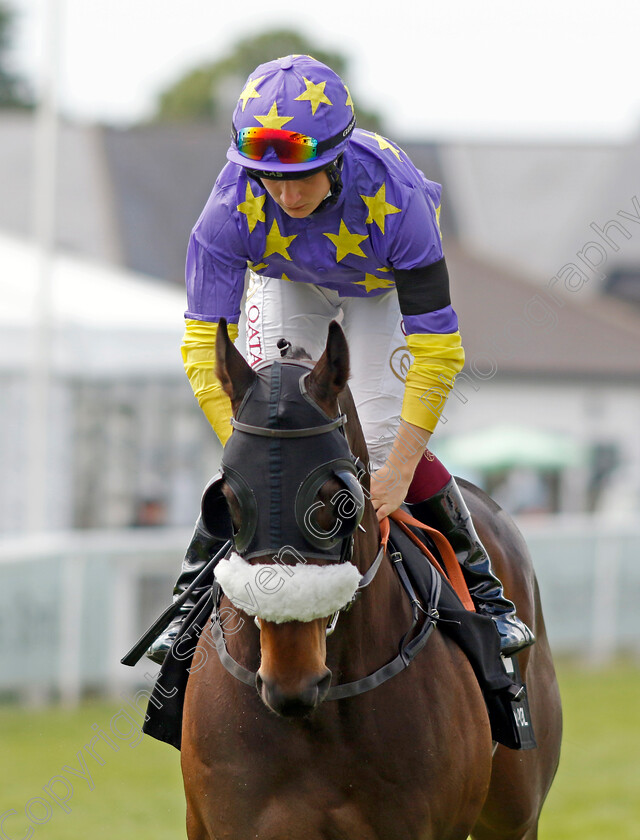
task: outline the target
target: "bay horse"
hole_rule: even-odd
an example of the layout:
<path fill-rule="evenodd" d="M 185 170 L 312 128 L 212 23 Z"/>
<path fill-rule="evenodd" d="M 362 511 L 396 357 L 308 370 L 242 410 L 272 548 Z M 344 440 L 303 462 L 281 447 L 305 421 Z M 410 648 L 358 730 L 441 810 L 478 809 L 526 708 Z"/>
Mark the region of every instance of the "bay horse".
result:
<path fill-rule="evenodd" d="M 412 608 L 387 555 L 380 548 L 380 529 L 373 507 L 365 497 L 362 520 L 354 532 L 352 562 L 363 576 L 382 555 L 376 574 L 327 636 L 328 615 L 307 620 L 254 620 L 241 612 L 225 626 L 225 650 L 247 674 L 258 671 L 252 688 L 231 674 L 201 637 L 195 659 L 204 663 L 190 674 L 184 704 L 181 760 L 187 807 L 188 840 L 466 840 L 535 840 L 541 809 L 558 765 L 561 734 L 560 700 L 535 577 L 525 543 L 510 518 L 478 488 L 461 482 L 475 525 L 509 596 L 538 641 L 518 657 L 526 683 L 538 748 L 524 752 L 493 745 L 487 711 L 477 679 L 461 649 L 436 627 L 412 665 L 372 690 L 342 699 L 331 699 L 330 687 L 360 680 L 396 658 L 402 638 L 412 626 Z M 328 419 L 347 414 L 346 439 L 353 456 L 368 464 L 365 441 L 348 387 L 348 347 L 338 324 L 331 324 L 325 351 L 315 366 L 299 368 L 307 398 Z M 257 375 L 234 347 L 221 320 L 216 345 L 217 373 L 232 404 L 234 416 L 250 402 Z M 221 485 L 236 532 L 242 531 L 243 506 L 230 479 Z M 316 493 L 328 518 L 338 479 L 328 478 Z M 319 435 L 302 444 L 315 451 L 329 435 Z M 258 439 L 245 434 L 248 460 Z M 307 558 L 309 565 L 330 566 L 322 559 Z M 225 596 L 220 610 L 235 611 Z M 273 555 L 248 560 L 273 562 Z M 367 492 L 368 475 L 360 477 Z"/>

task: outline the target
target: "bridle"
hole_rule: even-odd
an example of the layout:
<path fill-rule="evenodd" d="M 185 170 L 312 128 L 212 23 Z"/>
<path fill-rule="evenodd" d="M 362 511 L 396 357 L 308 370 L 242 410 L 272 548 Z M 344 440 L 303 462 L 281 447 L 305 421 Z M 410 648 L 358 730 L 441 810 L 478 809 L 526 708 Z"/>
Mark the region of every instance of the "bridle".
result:
<path fill-rule="evenodd" d="M 401 556 L 396 553 L 390 556 L 410 600 L 412 609 L 412 624 L 403 635 L 399 648 L 399 653 L 389 662 L 371 674 L 356 681 L 331 687 L 324 699 L 341 699 L 358 695 L 376 687 L 406 668 L 424 646 L 438 619 L 437 606 L 440 590 L 440 578 L 431 566 L 434 597 L 432 603 L 425 608 L 418 599 L 404 568 Z M 346 439 L 344 429 L 347 419 L 345 414 L 339 413 L 337 417 L 326 422 L 300 428 L 282 428 L 247 422 L 233 418 L 231 422 L 236 432 L 262 438 L 290 440 L 318 437 L 338 431 Z M 210 631 L 221 663 L 230 674 L 245 684 L 256 687 L 257 672 L 252 671 L 239 664 L 230 654 L 226 645 L 220 613 L 220 605 L 223 592 L 219 583 L 215 580 L 213 590 L 213 612 Z M 335 630 L 340 614 L 350 609 L 356 599 L 373 581 L 387 552 L 388 522 L 381 523 L 381 540 L 374 560 L 359 581 L 354 598 L 331 616 L 327 628 L 327 635 L 331 635 Z M 342 537 L 338 563 L 348 562 L 352 557 L 356 530 Z M 347 448 L 359 477 L 367 471 L 362 461 L 352 455 L 347 442 Z M 296 361 L 296 365 L 309 368 L 304 362 Z"/>
<path fill-rule="evenodd" d="M 423 648 L 436 625 L 439 615 L 437 609 L 441 588 L 441 579 L 431 564 L 427 564 L 431 574 L 433 589 L 433 598 L 431 604 L 425 609 L 418 599 L 404 568 L 401 556 L 396 553 L 390 557 L 398 573 L 402 584 L 409 597 L 412 610 L 412 623 L 401 639 L 398 654 L 390 661 L 372 673 L 353 682 L 331 686 L 324 700 L 344 699 L 362 694 L 379 686 L 405 669 Z M 247 685 L 256 688 L 257 684 L 257 672 L 244 667 L 233 658 L 227 649 L 220 614 L 220 606 L 222 590 L 218 583 L 214 581 L 213 596 L 213 614 L 211 620 L 210 633 L 222 665 L 232 676 Z M 362 578 L 356 594 L 358 594 L 369 585 L 375 576 L 386 553 L 386 543 L 382 541 L 375 559 L 367 572 Z M 328 629 L 333 633 L 340 611 L 332 617 Z M 420 626 L 415 637 L 414 631 Z"/>

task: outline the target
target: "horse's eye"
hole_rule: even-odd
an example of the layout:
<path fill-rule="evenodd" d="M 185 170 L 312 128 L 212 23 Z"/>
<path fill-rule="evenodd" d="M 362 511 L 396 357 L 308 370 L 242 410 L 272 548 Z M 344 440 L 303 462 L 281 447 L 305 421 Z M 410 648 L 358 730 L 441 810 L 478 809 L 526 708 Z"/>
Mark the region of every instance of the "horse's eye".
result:
<path fill-rule="evenodd" d="M 358 503 L 348 488 L 344 487 L 341 483 L 332 480 L 323 485 L 315 501 L 309 508 L 305 516 L 305 525 L 314 537 L 321 539 L 333 539 L 348 536 L 355 528 L 359 519 L 358 515 L 360 510 Z"/>
<path fill-rule="evenodd" d="M 226 501 L 234 530 L 234 535 L 237 534 L 241 524 L 241 515 L 240 506 L 235 494 L 228 484 L 224 483 L 222 487 L 222 494 Z"/>

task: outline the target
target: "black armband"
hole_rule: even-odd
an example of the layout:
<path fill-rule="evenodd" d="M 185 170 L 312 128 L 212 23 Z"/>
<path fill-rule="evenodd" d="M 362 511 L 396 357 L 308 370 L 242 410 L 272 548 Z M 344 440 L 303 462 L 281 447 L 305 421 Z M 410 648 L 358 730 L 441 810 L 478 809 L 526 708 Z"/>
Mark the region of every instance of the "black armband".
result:
<path fill-rule="evenodd" d="M 444 255 L 440 260 L 429 265 L 408 270 L 400 270 L 394 269 L 394 275 L 402 315 L 420 315 L 442 309 L 450 305 L 449 277 Z"/>

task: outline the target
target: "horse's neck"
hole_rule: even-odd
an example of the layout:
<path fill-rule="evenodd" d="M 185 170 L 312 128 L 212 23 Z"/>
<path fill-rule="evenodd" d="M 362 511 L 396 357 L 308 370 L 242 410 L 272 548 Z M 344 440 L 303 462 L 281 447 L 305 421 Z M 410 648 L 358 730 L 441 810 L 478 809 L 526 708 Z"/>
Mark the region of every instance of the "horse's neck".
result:
<path fill-rule="evenodd" d="M 360 592 L 353 607 L 339 619 L 336 631 L 328 640 L 328 655 L 334 665 L 338 662 L 342 672 L 350 678 L 357 679 L 374 670 L 389 661 L 397 654 L 399 641 L 411 624 L 411 608 L 387 551 L 372 582 Z M 368 505 L 363 522 L 365 530 L 356 541 L 354 552 L 354 561 L 362 575 L 367 572 L 375 560 L 380 546 L 379 539 L 372 539 L 371 535 L 379 533 L 376 516 L 372 506 Z"/>
<path fill-rule="evenodd" d="M 348 386 L 346 386 L 339 396 L 338 404 L 340 412 L 345 414 L 347 418 L 346 431 L 347 438 L 352 454 L 361 460 L 364 464 L 368 464 L 368 453 L 363 431 L 361 426 L 352 394 Z"/>

